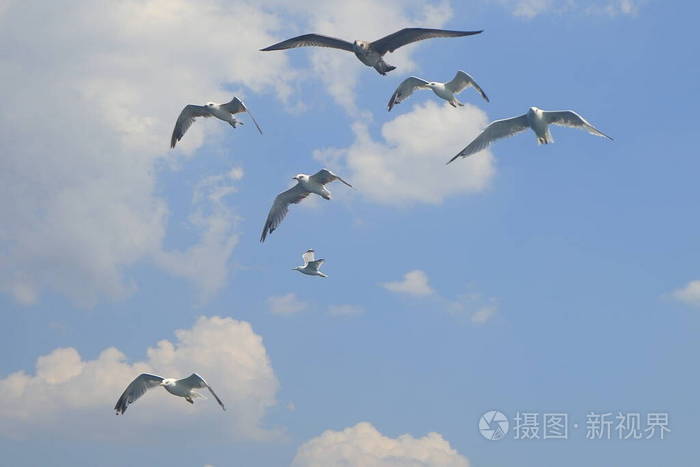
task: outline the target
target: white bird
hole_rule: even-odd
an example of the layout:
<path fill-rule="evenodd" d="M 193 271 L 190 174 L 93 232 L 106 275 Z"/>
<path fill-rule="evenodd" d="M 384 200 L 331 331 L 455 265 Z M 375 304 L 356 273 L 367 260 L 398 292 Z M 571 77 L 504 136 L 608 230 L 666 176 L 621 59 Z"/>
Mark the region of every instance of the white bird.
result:
<path fill-rule="evenodd" d="M 481 88 L 470 75 L 460 70 L 451 81 L 445 83 L 439 82 L 429 82 L 413 76 L 406 79 L 399 85 L 391 97 L 388 103 L 388 111 L 391 111 L 394 105 L 400 103 L 411 95 L 417 89 L 430 89 L 439 97 L 449 102 L 454 107 L 465 105 L 454 96 L 466 88 L 471 86 L 475 88 L 487 102 L 490 102 L 488 97 Z"/>
<path fill-rule="evenodd" d="M 210 102 L 203 106 L 195 105 L 186 105 L 181 112 L 176 122 L 171 138 L 171 148 L 174 148 L 177 142 L 181 139 L 197 117 L 203 117 L 207 118 L 213 116 L 228 123 L 235 129 L 237 124 L 243 125 L 243 123 L 234 117 L 236 113 L 247 112 L 250 116 L 261 135 L 262 130 L 248 109 L 238 97 L 234 97 L 229 103 L 221 104 Z"/>
<path fill-rule="evenodd" d="M 310 194 L 314 193 L 322 197 L 327 200 L 331 199 L 331 193 L 326 189 L 324 185 L 333 181 L 338 180 L 352 188 L 352 185 L 330 171 L 324 168 L 313 175 L 299 174 L 292 178 L 298 183 L 288 190 L 277 195 L 267 217 L 262 233 L 260 241 L 264 242 L 267 235 L 272 233 L 280 224 L 286 215 L 290 204 L 296 204 L 300 202 Z"/>
<path fill-rule="evenodd" d="M 545 111 L 536 107 L 531 107 L 526 114 L 513 118 L 498 120 L 491 123 L 467 146 L 449 161 L 448 164 L 459 157 L 466 157 L 480 151 L 490 145 L 490 143 L 498 139 L 508 137 L 530 128 L 537 136 L 538 144 L 548 144 L 554 141 L 549 130 L 549 125 L 552 124 L 585 129 L 591 134 L 611 139 L 614 139 L 598 130 L 576 112 L 570 110 L 558 111 Z"/>
<path fill-rule="evenodd" d="M 193 390 L 200 388 L 207 388 L 212 394 L 224 411 L 225 406 L 213 390 L 202 377 L 195 373 L 186 378 L 177 380 L 173 378 L 165 378 L 155 375 L 146 373 L 142 373 L 129 384 L 115 405 L 114 409 L 117 415 L 124 413 L 129 405 L 137 400 L 150 389 L 158 386 L 162 386 L 170 393 L 176 396 L 182 397 L 191 404 L 194 404 L 193 398 L 207 398 L 203 395 Z"/>
<path fill-rule="evenodd" d="M 296 270 L 304 274 L 323 277 L 329 277 L 325 274 L 319 271 L 320 266 L 326 261 L 322 259 L 315 260 L 315 253 L 313 249 L 308 249 L 302 256 L 304 261 L 304 265 L 293 268 L 293 270 Z"/>
<path fill-rule="evenodd" d="M 382 75 L 396 68 L 384 62 L 383 57 L 387 52 L 393 52 L 401 46 L 425 39 L 443 37 L 459 37 L 478 34 L 484 31 L 455 31 L 436 29 L 414 28 L 406 28 L 372 42 L 356 40 L 353 43 L 340 39 L 313 33 L 295 37 L 270 46 L 260 50 L 265 51 L 281 50 L 300 47 L 310 46 L 334 48 L 351 52 L 364 64 L 374 68 Z"/>

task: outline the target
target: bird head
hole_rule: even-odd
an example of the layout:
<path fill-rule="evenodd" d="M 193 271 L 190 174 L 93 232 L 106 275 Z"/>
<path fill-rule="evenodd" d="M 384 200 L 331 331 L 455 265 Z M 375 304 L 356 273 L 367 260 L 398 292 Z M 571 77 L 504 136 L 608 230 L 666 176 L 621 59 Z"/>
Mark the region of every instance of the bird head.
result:
<path fill-rule="evenodd" d="M 298 266 L 294 268 L 291 270 L 295 270 L 298 271 L 304 268 L 300 267 L 302 266 Z"/>
<path fill-rule="evenodd" d="M 214 105 L 214 103 L 212 102 L 207 102 L 206 106 L 209 107 L 213 107 Z"/>
<path fill-rule="evenodd" d="M 355 40 L 353 43 L 353 47 L 355 50 L 359 49 L 365 51 L 369 49 L 369 43 L 366 41 L 361 41 Z"/>
<path fill-rule="evenodd" d="M 296 174 L 292 179 L 297 181 L 299 182 L 303 179 L 304 175 L 302 174 Z"/>
<path fill-rule="evenodd" d="M 169 378 L 167 378 L 162 381 L 161 380 L 160 386 L 170 386 L 174 384 L 174 380 Z"/>
<path fill-rule="evenodd" d="M 530 107 L 530 111 L 535 113 L 539 111 L 540 111 L 540 109 L 536 107 L 532 106 L 534 107 Z"/>

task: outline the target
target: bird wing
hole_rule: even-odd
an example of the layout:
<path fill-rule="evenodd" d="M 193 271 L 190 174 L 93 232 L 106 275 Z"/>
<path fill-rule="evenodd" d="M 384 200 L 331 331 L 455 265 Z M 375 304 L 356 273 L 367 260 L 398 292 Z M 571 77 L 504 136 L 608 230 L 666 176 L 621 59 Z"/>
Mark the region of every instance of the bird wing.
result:
<path fill-rule="evenodd" d="M 308 265 L 312 270 L 317 271 L 318 271 L 320 267 L 325 261 L 325 259 L 317 259 L 319 260 L 311 261 L 310 261 Z"/>
<path fill-rule="evenodd" d="M 309 195 L 310 193 L 303 188 L 300 183 L 298 184 L 288 190 L 277 195 L 269 212 L 263 229 L 260 241 L 264 242 L 268 234 L 271 234 L 280 224 L 287 214 L 289 204 L 297 204 Z"/>
<path fill-rule="evenodd" d="M 324 168 L 319 171 L 313 175 L 308 178 L 313 181 L 320 184 L 324 185 L 333 181 L 338 180 L 350 187 L 352 187 L 352 185 L 327 169 Z"/>
<path fill-rule="evenodd" d="M 122 414 L 126 411 L 128 406 L 139 398 L 150 389 L 157 386 L 165 379 L 156 375 L 146 373 L 142 373 L 131 382 L 124 391 L 118 400 L 114 408 L 117 415 Z"/>
<path fill-rule="evenodd" d="M 459 157 L 466 157 L 480 151 L 488 146 L 492 142 L 498 139 L 508 137 L 526 129 L 530 127 L 526 115 L 522 115 L 517 117 L 507 119 L 497 120 L 488 125 L 473 141 L 449 161 L 448 164 Z"/>
<path fill-rule="evenodd" d="M 189 377 L 178 380 L 174 383 L 177 385 L 191 389 L 202 388 L 207 388 L 211 393 L 217 401 L 224 411 L 226 410 L 223 403 L 213 390 L 206 382 L 202 377 L 195 373 L 192 373 Z"/>
<path fill-rule="evenodd" d="M 371 43 L 370 47 L 382 55 L 388 52 L 393 52 L 400 47 L 418 41 L 432 38 L 445 37 L 459 37 L 478 34 L 484 31 L 456 31 L 436 29 L 414 28 L 405 28 L 401 30 L 386 36 Z"/>
<path fill-rule="evenodd" d="M 344 40 L 319 34 L 312 33 L 295 37 L 261 49 L 261 51 L 266 51 L 281 50 L 293 48 L 310 46 L 321 47 L 334 48 L 353 52 L 353 44 Z"/>
<path fill-rule="evenodd" d="M 461 70 L 458 71 L 453 79 L 445 84 L 445 87 L 455 94 L 459 93 L 467 87 L 472 86 L 476 89 L 487 102 L 491 102 L 487 96 L 481 88 L 470 75 Z"/>
<path fill-rule="evenodd" d="M 171 138 L 171 148 L 174 148 L 177 142 L 180 141 L 183 136 L 192 124 L 196 117 L 210 117 L 211 115 L 210 111 L 205 106 L 191 105 L 187 105 L 181 112 L 176 122 Z"/>
<path fill-rule="evenodd" d="M 256 127 L 261 134 L 263 133 L 260 127 L 254 117 L 250 111 L 238 97 L 234 97 L 231 101 L 225 104 L 220 107 L 232 114 L 235 114 L 243 112 L 247 112 L 250 116 Z"/>
<path fill-rule="evenodd" d="M 611 140 L 614 139 L 594 127 L 586 120 L 574 111 L 568 110 L 563 111 L 543 111 L 543 119 L 549 124 L 554 124 L 558 125 L 585 129 L 590 133 L 598 136 L 605 137 Z"/>
<path fill-rule="evenodd" d="M 313 249 L 308 249 L 302 256 L 303 259 L 305 264 L 303 265 L 305 266 L 314 261 L 315 261 L 315 254 Z"/>
<path fill-rule="evenodd" d="M 407 78 L 400 84 L 392 95 L 388 103 L 388 112 L 392 109 L 395 104 L 398 104 L 410 96 L 416 89 L 427 88 L 428 81 L 412 76 Z"/>

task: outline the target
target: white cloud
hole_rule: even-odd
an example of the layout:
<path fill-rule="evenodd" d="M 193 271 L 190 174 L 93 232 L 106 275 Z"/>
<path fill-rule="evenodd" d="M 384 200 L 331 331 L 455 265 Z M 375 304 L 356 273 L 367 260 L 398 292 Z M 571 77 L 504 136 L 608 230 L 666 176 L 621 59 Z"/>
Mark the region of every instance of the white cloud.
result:
<path fill-rule="evenodd" d="M 496 316 L 499 309 L 496 298 L 484 298 L 480 293 L 473 291 L 460 295 L 455 299 L 448 299 L 437 292 L 430 286 L 427 274 L 421 270 L 412 270 L 405 274 L 402 280 L 379 284 L 384 288 L 392 292 L 410 295 L 417 297 L 428 297 L 437 309 L 442 309 L 458 317 L 466 317 L 474 324 L 479 325 L 484 324 Z"/>
<path fill-rule="evenodd" d="M 498 308 L 494 305 L 480 307 L 477 311 L 473 312 L 470 316 L 471 321 L 476 324 L 483 324 L 492 319 L 498 310 Z"/>
<path fill-rule="evenodd" d="M 533 18 L 536 16 L 547 13 L 603 14 L 611 16 L 636 14 L 638 10 L 638 0 L 599 0 L 595 1 L 569 0 L 499 0 L 499 2 L 510 10 L 513 15 L 528 18 Z"/>
<path fill-rule="evenodd" d="M 265 439 L 275 434 L 261 427 L 261 421 L 267 409 L 276 403 L 275 396 L 279 386 L 260 336 L 253 331 L 249 323 L 221 317 L 200 317 L 191 329 L 175 331 L 176 341 L 162 340 L 147 350 L 147 360 L 128 364 L 124 354 L 114 347 L 105 348 L 95 360 L 83 360 L 75 348 L 60 348 L 38 358 L 34 375 L 19 371 L 0 379 L 0 433 L 7 437 L 22 438 L 41 433 L 68 435 L 81 438 L 122 440 L 138 432 L 141 437 L 185 420 L 194 429 L 211 429 L 237 439 Z M 194 372 L 201 374 L 215 389 L 228 408 L 225 414 L 211 400 L 197 402 L 193 407 L 156 387 L 133 404 L 124 416 L 130 420 L 116 419 L 111 409 L 127 384 L 141 372 L 149 372 L 172 377 L 185 377 Z M 128 423 L 130 434 L 125 434 L 124 423 Z"/>
<path fill-rule="evenodd" d="M 276 314 L 287 315 L 296 313 L 307 309 L 308 305 L 307 303 L 301 300 L 293 293 L 289 293 L 285 295 L 269 297 L 267 300 L 269 311 Z"/>
<path fill-rule="evenodd" d="M 397 281 L 384 283 L 381 285 L 388 290 L 398 293 L 402 293 L 417 296 L 422 296 L 429 295 L 434 293 L 428 282 L 427 274 L 421 270 L 413 270 L 406 273 L 401 281 Z"/>
<path fill-rule="evenodd" d="M 685 285 L 684 287 L 677 290 L 672 293 L 672 297 L 677 300 L 689 305 L 696 306 L 700 307 L 700 280 L 694 280 Z"/>
<path fill-rule="evenodd" d="M 475 106 L 469 104 L 456 110 L 447 104 L 441 105 L 431 100 L 421 104 L 415 104 L 410 112 L 398 115 L 392 120 L 384 124 L 381 129 L 382 141 L 374 140 L 366 124 L 359 121 L 353 125 L 355 140 L 349 148 L 328 148 L 316 151 L 314 158 L 346 175 L 362 195 L 375 202 L 391 205 L 408 205 L 418 203 L 439 204 L 448 196 L 485 190 L 494 172 L 492 157 L 488 150 L 446 166 L 446 162 L 463 148 L 487 123 L 486 114 Z"/>
<path fill-rule="evenodd" d="M 3 156 L 0 162 L 0 183 L 4 190 L 0 211 L 4 221 L 0 236 L 3 251 L 0 266 L 0 289 L 12 295 L 19 303 L 32 304 L 45 288 L 57 291 L 88 307 L 104 297 L 115 299 L 126 296 L 136 288 L 123 271 L 138 262 L 158 257 L 155 263 L 176 274 L 196 281 L 205 296 L 221 285 L 220 258 L 197 252 L 220 247 L 224 258 L 234 246 L 222 240 L 229 226 L 220 212 L 201 220 L 194 212 L 193 223 L 205 233 L 187 254 L 201 262 L 213 261 L 214 275 L 202 278 L 199 272 L 207 268 L 197 262 L 167 260 L 163 247 L 169 212 L 165 201 L 156 194 L 156 170 L 202 144 L 204 133 L 224 131 L 223 126 L 207 121 L 194 125 L 176 152 L 167 152 L 173 121 L 185 103 L 229 99 L 232 95 L 221 84 L 228 83 L 258 92 L 271 91 L 283 99 L 290 97 L 289 81 L 295 78 L 284 53 L 262 57 L 256 49 L 274 39 L 268 32 L 280 26 L 276 15 L 243 1 L 129 0 L 120 2 L 87 0 L 62 3 L 49 2 L 30 9 L 22 2 L 6 2 L 0 12 L 0 42 L 10 45 L 0 58 L 1 100 L 14 111 L 0 113 L 0 138 L 3 142 Z M 27 34 L 37 24 L 41 24 L 41 34 Z"/>
<path fill-rule="evenodd" d="M 456 299 L 452 300 L 441 297 L 440 300 L 444 302 L 448 312 L 458 317 L 467 317 L 474 325 L 482 325 L 495 318 L 499 310 L 498 302 L 496 298 L 485 298 L 479 293 L 473 290 L 468 293 L 460 294 Z"/>
<path fill-rule="evenodd" d="M 364 313 L 364 309 L 360 306 L 345 304 L 341 305 L 331 305 L 328 310 L 329 314 L 336 316 L 345 316 L 358 315 Z"/>
<path fill-rule="evenodd" d="M 296 467 L 322 467 L 345 466 L 382 467 L 469 467 L 469 460 L 451 447 L 441 434 L 432 432 L 421 438 L 416 438 L 406 433 L 394 439 L 383 435 L 369 422 L 362 422 L 341 431 L 327 430 L 319 436 L 308 441 L 299 448 L 292 464 Z"/>

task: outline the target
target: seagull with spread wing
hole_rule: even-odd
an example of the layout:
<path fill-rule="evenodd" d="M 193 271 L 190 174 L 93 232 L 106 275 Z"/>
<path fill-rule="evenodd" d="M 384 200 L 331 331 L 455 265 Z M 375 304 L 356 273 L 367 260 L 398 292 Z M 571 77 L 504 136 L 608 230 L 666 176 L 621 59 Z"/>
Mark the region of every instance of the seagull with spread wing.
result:
<path fill-rule="evenodd" d="M 484 31 L 456 31 L 436 29 L 414 28 L 406 28 L 372 42 L 359 40 L 352 42 L 319 34 L 312 33 L 299 36 L 289 39 L 260 50 L 269 51 L 311 46 L 333 48 L 353 52 L 362 63 L 368 66 L 373 67 L 382 75 L 397 68 L 384 62 L 383 57 L 387 52 L 393 52 L 400 47 L 414 42 L 432 38 L 448 37 L 459 37 L 478 34 Z"/>
<path fill-rule="evenodd" d="M 286 215 L 290 204 L 296 204 L 300 202 L 312 193 L 316 194 L 327 200 L 331 200 L 331 193 L 325 188 L 325 184 L 338 180 L 351 188 L 352 185 L 325 168 L 312 175 L 299 174 L 292 178 L 297 181 L 297 184 L 291 188 L 279 194 L 275 199 L 267 217 L 262 233 L 260 241 L 264 242 L 268 234 L 271 234 L 280 224 Z"/>
<path fill-rule="evenodd" d="M 193 398 L 200 398 L 206 399 L 207 397 L 193 390 L 200 388 L 207 388 L 212 394 L 224 411 L 225 409 L 224 404 L 202 377 L 195 373 L 186 378 L 177 380 L 173 378 L 165 378 L 155 375 L 146 373 L 142 373 L 129 384 L 117 402 L 114 408 L 117 415 L 124 414 L 130 404 L 134 402 L 146 393 L 149 389 L 161 386 L 171 394 L 182 397 L 191 404 L 194 404 Z"/>
<path fill-rule="evenodd" d="M 322 259 L 315 260 L 315 253 L 313 249 L 308 249 L 302 256 L 304 261 L 304 265 L 293 268 L 293 270 L 296 270 L 304 274 L 313 276 L 328 277 L 326 274 L 320 272 L 319 270 L 320 266 L 326 261 Z"/>
<path fill-rule="evenodd" d="M 238 113 L 247 112 L 250 116 L 261 135 L 262 130 L 248 109 L 238 97 L 234 97 L 229 103 L 221 104 L 210 102 L 203 106 L 195 105 L 186 105 L 180 114 L 176 122 L 171 138 L 171 148 L 174 148 L 177 142 L 181 140 L 185 133 L 193 123 L 197 117 L 215 117 L 228 123 L 234 128 L 239 124 L 244 124 L 233 116 Z"/>
<path fill-rule="evenodd" d="M 451 81 L 445 83 L 439 82 L 429 82 L 413 76 L 405 79 L 398 87 L 391 97 L 388 103 L 388 111 L 391 111 L 394 105 L 400 103 L 411 95 L 417 89 L 430 89 L 439 97 L 449 102 L 454 107 L 465 105 L 457 99 L 455 95 L 470 86 L 475 88 L 487 102 L 490 102 L 487 96 L 481 88 L 470 75 L 460 70 Z"/>
<path fill-rule="evenodd" d="M 549 129 L 550 124 L 584 129 L 593 135 L 613 139 L 594 127 L 580 115 L 571 110 L 557 111 L 546 111 L 532 106 L 526 114 L 513 118 L 498 120 L 491 123 L 466 147 L 450 160 L 447 164 L 460 157 L 467 157 L 486 148 L 495 140 L 511 136 L 530 128 L 536 135 L 538 144 L 548 144 L 554 142 Z"/>

